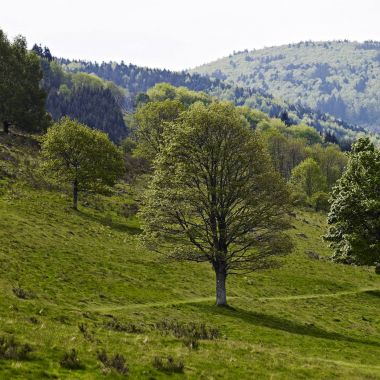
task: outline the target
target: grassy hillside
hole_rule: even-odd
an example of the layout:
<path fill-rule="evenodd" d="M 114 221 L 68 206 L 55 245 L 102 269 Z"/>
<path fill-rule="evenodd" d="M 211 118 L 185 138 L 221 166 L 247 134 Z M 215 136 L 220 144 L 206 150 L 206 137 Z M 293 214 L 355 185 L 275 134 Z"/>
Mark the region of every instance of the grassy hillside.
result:
<path fill-rule="evenodd" d="M 376 42 L 359 43 L 344 41 L 307 42 L 267 48 L 255 51 L 243 51 L 197 68 L 192 71 L 231 82 L 237 85 L 262 89 L 279 98 L 294 103 L 301 103 L 310 107 L 362 126 L 369 126 L 376 129 L 380 124 L 380 84 L 379 80 L 380 70 L 380 43 Z"/>
<path fill-rule="evenodd" d="M 3 160 L 0 205 L 0 338 L 14 336 L 17 342 L 31 345 L 32 351 L 26 360 L 8 360 L 0 358 L 0 379 L 107 379 L 123 378 L 120 374 L 103 366 L 97 358 L 97 351 L 103 349 L 110 355 L 120 353 L 125 357 L 131 379 L 165 379 L 170 375 L 155 368 L 152 363 L 156 356 L 171 357 L 184 362 L 184 374 L 171 374 L 170 378 L 203 379 L 255 378 L 266 379 L 380 379 L 380 366 L 378 360 L 380 353 L 380 277 L 375 275 L 372 268 L 356 268 L 331 263 L 326 259 L 331 253 L 321 239 L 325 226 L 325 215 L 299 210 L 293 216 L 291 233 L 296 243 L 296 252 L 285 258 L 283 268 L 239 277 L 229 277 L 228 284 L 231 308 L 214 307 L 214 278 L 209 266 L 201 264 L 161 263 L 155 254 L 144 251 L 138 244 L 139 224 L 125 203 L 132 204 L 139 194 L 136 188 L 121 188 L 112 198 L 86 197 L 77 213 L 69 207 L 71 201 L 65 193 L 32 188 L 36 179 L 26 174 L 32 171 L 34 144 L 28 140 L 29 151 L 25 151 L 25 140 L 5 138 L 0 141 Z M 218 338 L 200 340 L 198 349 L 189 349 L 180 336 L 188 323 L 205 324 Z M 63 354 L 75 347 L 84 368 L 77 370 L 63 369 L 60 364 Z"/>

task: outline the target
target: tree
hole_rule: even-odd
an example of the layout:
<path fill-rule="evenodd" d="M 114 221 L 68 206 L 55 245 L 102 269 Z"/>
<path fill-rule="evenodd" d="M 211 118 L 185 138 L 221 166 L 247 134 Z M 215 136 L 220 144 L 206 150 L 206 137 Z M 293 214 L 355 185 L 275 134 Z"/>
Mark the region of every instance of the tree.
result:
<path fill-rule="evenodd" d="M 50 120 L 45 110 L 45 101 L 46 95 L 40 84 L 42 78 L 42 74 L 39 57 L 33 52 L 28 52 L 26 42 L 23 37 L 17 37 L 13 42 L 9 42 L 5 34 L 0 29 L 0 120 L 3 124 L 4 132 L 8 133 L 10 126 L 16 126 L 24 131 L 33 132 L 44 130 L 48 125 Z"/>
<path fill-rule="evenodd" d="M 320 144 L 316 144 L 308 148 L 308 152 L 311 157 L 318 163 L 323 175 L 325 176 L 327 183 L 327 187 L 330 191 L 336 182 L 341 176 L 344 170 L 347 163 L 347 156 L 340 150 L 339 146 L 332 144 L 328 144 L 327 146 L 323 146 Z"/>
<path fill-rule="evenodd" d="M 379 199 L 380 189 L 380 152 L 376 150 L 368 138 L 361 138 L 355 143 L 349 157 L 347 167 L 332 193 L 330 212 L 328 216 L 329 229 L 325 237 L 335 251 L 333 259 L 338 262 L 361 265 L 373 265 L 380 262 L 380 203 Z"/>
<path fill-rule="evenodd" d="M 69 182 L 72 186 L 73 202 L 73 208 L 77 210 L 78 202 L 78 193 L 82 191 L 91 191 L 102 192 L 114 184 L 116 180 L 122 176 L 124 171 L 124 164 L 122 154 L 119 150 L 109 139 L 105 133 L 90 128 L 74 120 L 65 117 L 49 128 L 43 140 L 42 149 L 42 155 L 45 160 L 45 167 L 53 176 L 56 180 Z"/>
<path fill-rule="evenodd" d="M 324 177 L 318 164 L 313 158 L 308 158 L 303 161 L 297 166 L 293 169 L 291 177 L 291 183 L 297 188 L 298 188 L 306 193 L 309 198 L 315 193 L 319 191 L 324 191 L 326 188 L 326 178 Z"/>
<path fill-rule="evenodd" d="M 138 153 L 143 157 L 152 160 L 160 151 L 162 144 L 164 128 L 170 123 L 176 120 L 184 109 L 182 103 L 177 100 L 162 100 L 164 101 L 150 102 L 140 106 L 137 110 L 134 117 L 135 128 L 137 139 L 139 144 L 138 149 Z"/>
<path fill-rule="evenodd" d="M 286 218 L 288 199 L 286 184 L 271 167 L 270 160 L 257 133 L 250 128 L 247 122 L 233 106 L 227 103 L 214 103 L 208 106 L 197 102 L 164 132 L 164 143 L 154 163 L 155 171 L 145 195 L 140 215 L 144 231 L 142 238 L 148 248 L 165 253 L 172 259 L 211 263 L 216 275 L 216 305 L 227 305 L 225 281 L 229 274 L 253 271 L 278 266 L 277 256 L 287 253 L 291 248 L 291 242 L 288 236 L 283 232 L 288 226 Z"/>

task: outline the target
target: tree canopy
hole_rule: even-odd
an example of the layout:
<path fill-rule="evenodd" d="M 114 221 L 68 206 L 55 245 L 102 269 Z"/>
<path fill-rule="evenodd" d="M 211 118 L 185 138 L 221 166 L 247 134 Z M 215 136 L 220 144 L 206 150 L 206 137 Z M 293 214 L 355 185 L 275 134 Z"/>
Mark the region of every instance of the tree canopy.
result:
<path fill-rule="evenodd" d="M 109 139 L 105 133 L 90 128 L 74 120 L 64 117 L 50 128 L 44 137 L 42 147 L 42 155 L 45 160 L 45 168 L 54 178 L 60 182 L 65 181 L 72 185 L 73 199 L 73 208 L 77 210 L 78 193 L 82 191 L 89 191 L 102 192 L 108 189 L 109 186 L 113 186 L 116 180 L 122 176 L 124 172 L 124 164 L 121 152 Z"/>
<path fill-rule="evenodd" d="M 318 164 L 315 160 L 311 158 L 307 158 L 294 168 L 292 172 L 291 181 L 294 186 L 304 192 L 310 198 L 315 192 L 326 190 L 326 179 L 323 175 L 321 170 Z"/>
<path fill-rule="evenodd" d="M 291 248 L 291 241 L 283 232 L 287 227 L 286 215 L 288 200 L 288 193 L 285 183 L 272 168 L 269 157 L 258 135 L 250 129 L 247 122 L 232 105 L 223 103 L 213 103 L 207 106 L 197 102 L 164 132 L 164 143 L 154 162 L 154 174 L 145 195 L 140 215 L 144 230 L 142 238 L 145 244 L 153 250 L 161 250 L 174 259 L 211 263 L 216 275 L 216 301 L 218 305 L 226 305 L 225 281 L 228 274 L 264 269 L 276 265 L 275 257 L 288 252 Z"/>
<path fill-rule="evenodd" d="M 28 52 L 26 40 L 22 37 L 15 38 L 13 42 L 9 41 L 3 31 L 0 30 L 0 120 L 3 124 L 5 132 L 8 132 L 10 126 L 15 126 L 19 129 L 29 132 L 35 132 L 45 130 L 49 123 L 49 118 L 45 110 L 45 101 L 46 95 L 40 84 L 42 77 L 42 73 L 38 56 L 33 52 Z"/>
<path fill-rule="evenodd" d="M 325 238 L 331 245 L 335 252 L 333 257 L 335 261 L 363 265 L 372 265 L 380 262 L 380 202 L 379 198 L 380 190 L 380 153 L 367 138 L 362 138 L 355 143 L 349 157 L 347 168 L 333 190 L 331 200 L 331 208 L 328 217 L 329 228 Z"/>

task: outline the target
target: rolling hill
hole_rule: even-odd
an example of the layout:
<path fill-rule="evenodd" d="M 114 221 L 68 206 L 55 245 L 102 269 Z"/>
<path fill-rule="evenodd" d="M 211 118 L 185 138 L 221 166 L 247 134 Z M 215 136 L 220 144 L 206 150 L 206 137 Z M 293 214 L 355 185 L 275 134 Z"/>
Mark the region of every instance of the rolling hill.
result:
<path fill-rule="evenodd" d="M 47 186 L 37 169 L 38 142 L 28 136 L 0 135 L 1 164 L 0 199 L 0 361 L 0 379 L 30 379 L 55 378 L 82 379 L 125 378 L 122 374 L 99 360 L 101 349 L 109 355 L 121 354 L 126 361 L 131 379 L 161 379 L 165 378 L 208 379 L 214 378 L 269 379 L 380 379 L 379 357 L 380 353 L 380 278 L 372 269 L 334 264 L 327 259 L 332 254 L 321 238 L 325 230 L 325 214 L 299 209 L 292 215 L 292 228 L 289 232 L 297 245 L 294 253 L 285 258 L 281 268 L 227 279 L 231 308 L 214 307 L 214 276 L 208 264 L 164 263 L 154 254 L 143 249 L 138 243 L 139 225 L 134 212 L 140 196 L 139 186 L 120 185 L 111 197 L 87 197 L 83 199 L 77 212 L 70 208 L 69 195 L 62 189 Z M 170 373 L 157 369 L 157 356 L 184 364 L 184 373 Z M 81 365 L 78 369 L 65 369 L 60 364 L 64 354 L 75 348 Z M 185 332 L 194 328 L 201 336 L 198 347 L 190 345 Z M 7 359 L 3 348 L 7 344 L 13 346 L 13 356 Z"/>
<path fill-rule="evenodd" d="M 81 60 L 73 61 L 61 58 L 55 61 L 68 76 L 84 73 L 101 78 L 109 83 L 113 83 L 126 91 L 124 106 L 129 112 L 133 112 L 136 105 L 135 98 L 139 93 L 143 93 L 156 84 L 163 82 L 169 83 L 175 86 L 183 86 L 191 90 L 202 91 L 218 99 L 230 101 L 237 105 L 245 105 L 262 111 L 273 117 L 283 117 L 286 113 L 289 122 L 295 124 L 304 123 L 313 127 L 323 135 L 332 134 L 338 139 L 343 149 L 348 149 L 352 141 L 356 139 L 358 134 L 368 132 L 363 128 L 346 121 L 300 103 L 293 103 L 272 95 L 265 90 L 255 87 L 248 87 L 240 84 L 228 83 L 221 78 L 211 77 L 195 73 L 179 72 L 141 67 L 130 64 L 111 62 L 104 62 L 100 64 Z M 376 140 L 376 136 L 371 137 Z"/>
<path fill-rule="evenodd" d="M 223 58 L 196 68 L 189 72 L 202 74 L 237 86 L 261 89 L 277 98 L 285 100 L 293 104 L 300 104 L 327 113 L 351 123 L 378 131 L 380 123 L 380 42 L 370 41 L 362 43 L 345 41 L 307 42 L 298 43 L 252 51 L 240 51 Z"/>

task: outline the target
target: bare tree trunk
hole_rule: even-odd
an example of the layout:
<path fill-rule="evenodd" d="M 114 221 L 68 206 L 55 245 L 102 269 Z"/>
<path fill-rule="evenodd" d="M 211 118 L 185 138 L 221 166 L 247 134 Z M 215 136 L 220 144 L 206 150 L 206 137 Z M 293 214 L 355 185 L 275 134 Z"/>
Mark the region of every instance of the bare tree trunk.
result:
<path fill-rule="evenodd" d="M 73 184 L 73 209 L 77 210 L 78 208 L 78 181 L 76 180 L 74 180 L 72 186 Z"/>
<path fill-rule="evenodd" d="M 216 281 L 216 305 L 219 306 L 227 306 L 226 291 L 226 280 L 227 274 L 224 265 L 220 265 L 215 267 Z"/>
<path fill-rule="evenodd" d="M 9 129 L 10 123 L 8 121 L 4 121 L 3 124 L 3 129 L 4 133 L 8 134 L 9 133 Z"/>

